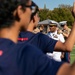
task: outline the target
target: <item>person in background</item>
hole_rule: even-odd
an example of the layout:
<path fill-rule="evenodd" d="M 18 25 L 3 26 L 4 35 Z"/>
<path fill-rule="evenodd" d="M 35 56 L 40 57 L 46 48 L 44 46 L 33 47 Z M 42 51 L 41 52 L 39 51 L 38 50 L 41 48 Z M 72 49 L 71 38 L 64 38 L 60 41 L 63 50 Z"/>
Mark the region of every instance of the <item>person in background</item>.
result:
<path fill-rule="evenodd" d="M 36 7 L 36 10 L 32 13 L 31 21 L 30 24 L 28 25 L 27 31 L 30 31 L 34 33 L 37 33 L 40 32 L 40 29 L 37 28 L 38 27 L 38 23 L 40 19 L 40 17 L 39 17 L 39 8 L 38 7 Z M 35 23 L 35 26 L 34 26 L 33 22 Z M 35 17 L 37 17 L 36 19 Z M 36 30 L 38 30 L 36 31 Z M 35 19 L 34 18 L 35 18 Z M 24 30 L 25 30 L 25 29 Z"/>
<path fill-rule="evenodd" d="M 42 32 L 43 34 L 44 29 L 44 25 L 40 25 L 39 28 L 41 33 Z"/>
<path fill-rule="evenodd" d="M 60 31 L 58 31 L 58 27 L 57 23 L 52 23 L 49 25 L 50 31 L 50 33 L 49 31 L 47 35 L 51 38 L 56 39 L 54 40 L 58 40 L 62 42 L 65 42 L 63 35 L 61 33 L 57 33 Z M 52 57 L 53 59 L 57 61 L 61 61 L 61 58 L 62 52 L 55 52 L 55 51 L 52 53 L 47 53 L 47 55 Z"/>
<path fill-rule="evenodd" d="M 37 33 L 41 31 L 40 30 L 39 27 L 36 27 L 33 31 L 33 33 Z"/>
<path fill-rule="evenodd" d="M 63 21 L 59 22 L 59 23 L 62 29 L 62 32 L 61 32 L 63 35 L 65 39 L 65 41 L 68 37 L 71 31 L 71 30 L 67 25 L 67 21 Z M 62 52 L 62 57 L 61 55 L 62 61 L 70 63 L 70 52 Z"/>
<path fill-rule="evenodd" d="M 62 29 L 62 33 L 65 39 L 67 39 L 67 38 L 69 35 L 71 31 L 71 30 L 67 25 L 67 21 L 62 21 L 60 22 L 59 23 L 59 24 Z"/>

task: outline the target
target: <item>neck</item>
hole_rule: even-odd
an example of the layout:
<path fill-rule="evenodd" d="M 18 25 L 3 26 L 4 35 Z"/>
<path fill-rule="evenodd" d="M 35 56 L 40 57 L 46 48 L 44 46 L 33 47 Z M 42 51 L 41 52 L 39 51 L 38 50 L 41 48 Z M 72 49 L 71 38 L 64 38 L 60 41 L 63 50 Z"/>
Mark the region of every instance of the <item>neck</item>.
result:
<path fill-rule="evenodd" d="M 35 27 L 35 25 L 32 20 L 28 26 L 27 31 L 33 32 L 33 31 Z"/>
<path fill-rule="evenodd" d="M 34 28 L 31 26 L 29 26 L 27 30 L 28 31 L 33 32 Z"/>
<path fill-rule="evenodd" d="M 10 28 L 5 28 L 0 30 L 0 38 L 5 38 L 9 39 L 14 42 L 17 43 L 18 36 L 19 32 L 19 28 L 18 28 L 15 26 L 14 26 Z"/>

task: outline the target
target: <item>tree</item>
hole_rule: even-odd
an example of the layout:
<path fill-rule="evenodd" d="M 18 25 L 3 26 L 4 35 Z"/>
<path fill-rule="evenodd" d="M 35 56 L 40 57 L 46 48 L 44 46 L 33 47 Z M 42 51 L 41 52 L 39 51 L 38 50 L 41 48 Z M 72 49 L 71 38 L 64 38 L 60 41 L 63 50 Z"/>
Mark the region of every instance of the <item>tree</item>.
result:
<path fill-rule="evenodd" d="M 73 6 L 67 5 L 62 5 L 64 4 L 60 5 L 59 6 L 58 8 L 54 8 L 54 10 L 52 10 L 46 9 L 46 6 L 44 4 L 44 9 L 42 9 L 39 13 L 41 21 L 47 19 L 49 19 L 54 20 L 58 22 L 66 20 L 68 23 L 68 25 L 72 25 L 72 24 L 74 20 L 74 19 L 71 13 L 72 7 Z"/>

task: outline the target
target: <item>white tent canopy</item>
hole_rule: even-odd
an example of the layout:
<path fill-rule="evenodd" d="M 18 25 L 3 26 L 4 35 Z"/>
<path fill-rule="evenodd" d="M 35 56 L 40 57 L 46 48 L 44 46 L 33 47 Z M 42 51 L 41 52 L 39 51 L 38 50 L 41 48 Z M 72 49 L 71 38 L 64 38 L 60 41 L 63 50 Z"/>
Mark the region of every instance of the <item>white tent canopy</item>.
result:
<path fill-rule="evenodd" d="M 51 23 L 56 24 L 57 24 L 58 27 L 60 27 L 59 23 L 53 20 L 47 19 L 48 20 L 44 20 L 38 23 L 40 25 L 50 25 Z"/>
<path fill-rule="evenodd" d="M 59 22 L 59 25 L 63 25 L 67 24 L 67 21 L 63 21 Z"/>

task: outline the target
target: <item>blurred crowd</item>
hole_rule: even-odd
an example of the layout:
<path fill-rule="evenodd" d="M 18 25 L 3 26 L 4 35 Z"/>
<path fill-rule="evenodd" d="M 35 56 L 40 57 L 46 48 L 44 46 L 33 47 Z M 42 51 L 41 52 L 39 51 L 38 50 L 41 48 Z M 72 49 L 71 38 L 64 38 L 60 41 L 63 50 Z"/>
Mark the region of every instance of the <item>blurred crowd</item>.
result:
<path fill-rule="evenodd" d="M 71 65 L 70 62 L 70 52 L 72 52 L 72 49 L 75 43 L 75 20 L 72 26 L 72 29 L 69 28 L 67 24 L 67 21 L 63 21 L 59 22 L 59 23 L 53 20 L 46 20 L 42 22 L 38 22 L 40 21 L 39 13 L 39 9 L 38 5 L 31 0 L 0 0 L 0 75 L 75 75 L 75 63 L 74 61 Z M 72 14 L 75 19 L 75 1 L 74 3 L 72 13 Z"/>
<path fill-rule="evenodd" d="M 51 22 L 47 23 L 47 20 L 42 21 L 38 23 L 37 27 L 32 31 L 35 33 L 42 32 L 44 34 L 48 35 L 50 38 L 61 41 L 61 42 L 65 42 L 65 41 L 68 37 L 71 31 L 72 30 L 68 27 L 67 22 L 68 21 L 63 21 L 59 22 L 59 23 L 53 20 L 51 20 L 47 19 Z M 55 52 L 55 51 L 52 53 L 47 53 L 48 56 L 50 56 L 57 61 L 63 61 L 71 63 L 70 62 L 70 52 Z M 44 25 L 44 23 L 45 23 L 45 24 Z"/>

